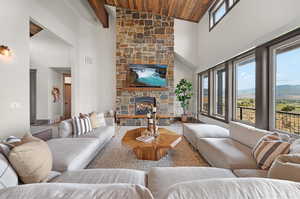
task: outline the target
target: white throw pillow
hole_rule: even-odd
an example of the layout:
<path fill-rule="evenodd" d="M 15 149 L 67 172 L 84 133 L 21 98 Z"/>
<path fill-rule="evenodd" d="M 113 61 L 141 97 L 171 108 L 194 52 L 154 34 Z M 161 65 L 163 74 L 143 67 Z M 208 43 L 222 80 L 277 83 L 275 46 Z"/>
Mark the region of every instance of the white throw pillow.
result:
<path fill-rule="evenodd" d="M 96 117 L 99 124 L 99 126 L 106 126 L 106 123 L 104 113 L 97 113 L 97 116 Z"/>

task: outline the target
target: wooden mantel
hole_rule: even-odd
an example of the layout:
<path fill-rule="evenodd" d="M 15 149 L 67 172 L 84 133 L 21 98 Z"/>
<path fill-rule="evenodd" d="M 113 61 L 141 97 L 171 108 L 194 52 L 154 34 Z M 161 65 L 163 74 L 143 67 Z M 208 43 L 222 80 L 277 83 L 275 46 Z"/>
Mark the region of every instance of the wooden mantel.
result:
<path fill-rule="evenodd" d="M 117 90 L 122 91 L 167 91 L 170 89 L 168 88 L 161 88 L 145 87 L 128 87 L 126 88 L 117 88 Z"/>
<path fill-rule="evenodd" d="M 120 119 L 144 119 L 148 116 L 144 115 L 122 115 L 121 114 L 117 115 L 117 118 Z M 168 119 L 175 118 L 175 116 L 165 115 L 157 115 L 157 118 L 160 119 Z"/>

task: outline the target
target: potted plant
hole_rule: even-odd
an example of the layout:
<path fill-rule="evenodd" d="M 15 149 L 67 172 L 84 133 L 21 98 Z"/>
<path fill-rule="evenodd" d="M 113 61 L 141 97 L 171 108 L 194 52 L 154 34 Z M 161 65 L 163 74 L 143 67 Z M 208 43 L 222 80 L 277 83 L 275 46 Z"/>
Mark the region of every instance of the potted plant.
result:
<path fill-rule="evenodd" d="M 186 122 L 187 120 L 187 109 L 189 105 L 190 99 L 192 98 L 193 94 L 193 90 L 192 83 L 184 79 L 181 79 L 179 83 L 176 86 L 175 93 L 177 97 L 177 99 L 180 103 L 183 110 L 183 114 L 181 118 L 182 122 Z"/>

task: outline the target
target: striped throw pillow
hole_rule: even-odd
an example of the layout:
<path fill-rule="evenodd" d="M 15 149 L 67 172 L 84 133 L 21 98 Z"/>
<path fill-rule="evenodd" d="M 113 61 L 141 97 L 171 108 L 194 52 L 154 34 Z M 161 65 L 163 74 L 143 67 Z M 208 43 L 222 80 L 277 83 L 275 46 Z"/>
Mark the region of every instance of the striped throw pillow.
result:
<path fill-rule="evenodd" d="M 290 143 L 282 140 L 279 136 L 275 134 L 270 134 L 272 135 L 267 135 L 262 138 L 253 149 L 252 152 L 255 160 L 259 168 L 266 170 L 269 169 L 274 161 L 279 155 L 288 153 L 290 148 Z"/>
<path fill-rule="evenodd" d="M 76 116 L 73 118 L 74 134 L 75 136 L 79 136 L 87 133 L 92 131 L 93 130 L 90 119 L 89 117 L 83 117 L 85 118 L 77 117 Z"/>

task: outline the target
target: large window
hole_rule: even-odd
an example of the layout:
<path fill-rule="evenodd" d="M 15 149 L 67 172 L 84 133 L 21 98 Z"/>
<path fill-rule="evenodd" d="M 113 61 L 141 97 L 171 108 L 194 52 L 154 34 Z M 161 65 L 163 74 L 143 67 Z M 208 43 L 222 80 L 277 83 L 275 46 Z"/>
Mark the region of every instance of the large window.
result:
<path fill-rule="evenodd" d="M 230 10 L 239 0 L 217 0 L 213 6 L 212 7 L 209 13 L 210 17 L 210 29 L 212 29 Z"/>
<path fill-rule="evenodd" d="M 201 75 L 200 79 L 201 81 L 201 112 L 208 114 L 209 110 L 209 77 L 208 73 L 204 73 L 206 74 Z"/>
<path fill-rule="evenodd" d="M 235 120 L 242 121 L 248 123 L 255 124 L 255 116 L 256 112 L 255 108 L 256 86 L 256 64 L 254 56 L 250 56 L 242 59 L 240 59 L 234 62 L 234 80 L 235 78 L 234 85 L 234 109 L 233 111 Z"/>
<path fill-rule="evenodd" d="M 217 67 L 214 71 L 214 88 L 213 103 L 214 101 L 213 108 L 213 112 L 214 116 L 219 117 L 223 119 L 225 118 L 225 105 L 226 97 L 225 93 L 226 85 L 226 71 L 224 66 L 220 66 L 222 67 Z"/>
<path fill-rule="evenodd" d="M 201 74 L 199 80 L 201 86 L 199 90 L 199 109 L 203 115 L 226 122 L 228 122 L 232 120 L 248 124 L 263 129 L 300 135 L 300 28 L 259 46 L 233 58 L 215 66 Z M 230 1 L 233 5 L 235 1 Z"/>
<path fill-rule="evenodd" d="M 272 128 L 277 130 L 282 131 L 293 133 L 300 134 L 300 69 L 300 39 L 299 37 L 277 45 L 271 48 L 271 60 L 273 72 L 273 76 L 271 79 L 271 87 L 272 94 L 271 99 L 271 124 Z"/>

